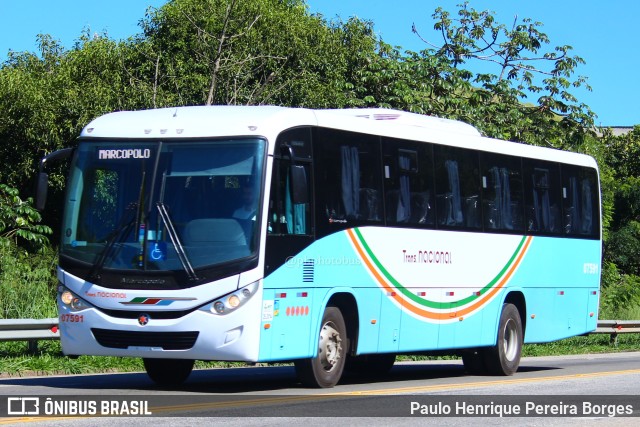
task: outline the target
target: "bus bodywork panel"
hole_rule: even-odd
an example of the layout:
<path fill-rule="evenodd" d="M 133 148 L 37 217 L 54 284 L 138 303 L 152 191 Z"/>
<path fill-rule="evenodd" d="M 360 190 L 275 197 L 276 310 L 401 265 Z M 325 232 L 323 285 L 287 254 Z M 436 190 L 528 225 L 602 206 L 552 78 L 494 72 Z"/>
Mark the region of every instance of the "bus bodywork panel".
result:
<path fill-rule="evenodd" d="M 338 232 L 319 240 L 294 257 L 264 280 L 264 289 L 239 311 L 223 316 L 197 309 L 178 319 L 154 319 L 154 313 L 169 307 L 139 304 L 136 312 L 150 316 L 149 324 L 140 325 L 137 318 L 117 319 L 95 308 L 70 313 L 61 303 L 61 338 L 64 353 L 148 357 L 174 357 L 213 360 L 269 361 L 312 356 L 315 343 L 299 338 L 314 335 L 329 297 L 339 291 L 351 292 L 357 302 L 359 329 L 357 353 L 362 354 L 380 352 L 405 352 L 493 345 L 495 341 L 498 315 L 506 292 L 513 289 L 523 293 L 526 305 L 526 342 L 546 342 L 595 330 L 599 288 L 597 267 L 600 263 L 600 242 L 595 240 L 565 239 L 403 229 L 388 229 L 369 227 Z M 85 325 L 124 332 L 199 331 L 197 342 L 192 349 L 161 352 L 152 346 L 123 349 L 106 348 L 98 344 L 89 328 Z M 61 283 L 90 304 L 112 310 L 132 308 L 130 302 L 148 297 L 149 291 L 131 290 L 110 291 L 60 271 Z M 161 299 L 171 302 L 173 310 L 188 310 L 237 289 L 238 277 L 234 276 L 215 283 L 192 288 L 190 301 L 180 300 L 181 291 L 166 291 Z M 68 315 L 80 315 L 83 322 L 74 322 Z"/>
<path fill-rule="evenodd" d="M 183 290 L 161 292 L 144 290 L 116 290 L 103 288 L 59 270 L 58 276 L 62 285 L 89 304 L 88 308 L 79 311 L 73 310 L 58 297 L 59 316 L 61 324 L 60 335 L 63 352 L 68 355 L 91 355 L 195 359 L 204 360 L 233 360 L 256 361 L 258 356 L 259 325 L 262 297 L 261 288 L 237 310 L 223 315 L 213 313 L 209 308 L 211 302 L 238 288 L 238 275 L 189 289 L 188 298 Z M 164 343 L 168 347 L 181 346 L 185 349 L 163 349 Z M 166 316 L 169 310 L 183 315 Z M 177 340 L 184 344 L 176 344 Z"/>
<path fill-rule="evenodd" d="M 266 360 L 278 360 L 313 356 L 315 342 L 311 347 L 294 337 L 317 331 L 324 306 L 337 287 L 352 293 L 357 303 L 359 331 L 357 353 L 393 352 L 398 353 L 495 345 L 500 308 L 509 291 L 520 292 L 524 297 L 526 307 L 521 315 L 526 326 L 525 342 L 547 342 L 595 330 L 599 288 L 600 242 L 591 240 L 420 230 L 362 227 L 335 233 L 317 241 L 295 256 L 265 279 L 267 316 L 263 309 L 263 323 L 269 323 L 269 329 L 262 328 L 260 358 Z M 275 342 L 294 342 L 288 347 Z"/>

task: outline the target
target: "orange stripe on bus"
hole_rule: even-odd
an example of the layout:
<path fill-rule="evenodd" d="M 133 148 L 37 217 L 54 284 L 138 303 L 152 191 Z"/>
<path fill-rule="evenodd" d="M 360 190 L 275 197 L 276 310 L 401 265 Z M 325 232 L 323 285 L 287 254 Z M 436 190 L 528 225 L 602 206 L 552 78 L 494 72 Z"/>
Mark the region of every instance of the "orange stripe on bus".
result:
<path fill-rule="evenodd" d="M 512 266 L 496 286 L 495 286 L 474 304 L 462 310 L 456 311 L 457 316 L 463 316 L 474 311 L 484 304 L 489 299 L 493 297 L 506 283 L 515 271 L 521 262 L 532 240 L 532 236 L 528 236 L 523 247 Z M 371 273 L 382 287 L 390 293 L 394 292 L 394 288 L 388 285 L 386 280 L 377 270 L 369 259 L 364 250 L 359 243 L 353 231 L 350 228 L 347 233 L 356 250 Z M 436 320 L 450 320 L 450 312 L 441 313 L 431 312 L 406 303 L 400 295 L 396 294 L 392 296 L 399 304 L 418 316 Z"/>

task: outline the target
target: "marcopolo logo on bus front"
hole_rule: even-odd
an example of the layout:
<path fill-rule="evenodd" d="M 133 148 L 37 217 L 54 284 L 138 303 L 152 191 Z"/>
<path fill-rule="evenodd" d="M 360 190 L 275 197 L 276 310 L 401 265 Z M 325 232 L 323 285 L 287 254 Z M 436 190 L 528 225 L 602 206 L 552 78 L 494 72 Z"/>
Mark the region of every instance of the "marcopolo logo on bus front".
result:
<path fill-rule="evenodd" d="M 98 159 L 128 159 L 132 158 L 137 159 L 147 159 L 151 157 L 151 149 L 102 149 L 98 151 Z"/>

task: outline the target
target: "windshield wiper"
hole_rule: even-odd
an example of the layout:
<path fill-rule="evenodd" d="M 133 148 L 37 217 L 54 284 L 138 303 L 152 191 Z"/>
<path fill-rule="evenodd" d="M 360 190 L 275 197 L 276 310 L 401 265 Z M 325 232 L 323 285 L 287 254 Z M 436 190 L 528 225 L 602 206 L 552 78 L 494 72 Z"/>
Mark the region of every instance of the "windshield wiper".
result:
<path fill-rule="evenodd" d="M 159 215 L 165 226 L 176 251 L 178 257 L 189 279 L 193 281 L 199 280 L 190 262 L 178 235 L 164 203 L 162 202 L 157 202 L 156 205 Z"/>
<path fill-rule="evenodd" d="M 89 275 L 91 280 L 95 280 L 99 278 L 99 276 L 110 253 L 115 244 L 122 241 L 129 233 L 132 227 L 137 221 L 137 215 L 133 215 L 132 219 L 126 220 L 127 214 L 137 208 L 137 203 L 131 203 L 126 209 L 119 224 L 113 232 L 108 237 L 105 246 L 94 265 Z"/>

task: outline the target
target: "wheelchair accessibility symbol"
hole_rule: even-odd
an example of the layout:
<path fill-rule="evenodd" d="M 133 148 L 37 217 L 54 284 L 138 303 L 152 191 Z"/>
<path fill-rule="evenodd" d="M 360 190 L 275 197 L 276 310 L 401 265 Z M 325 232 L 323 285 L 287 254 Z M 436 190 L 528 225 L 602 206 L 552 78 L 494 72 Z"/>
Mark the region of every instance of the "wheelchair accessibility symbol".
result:
<path fill-rule="evenodd" d="M 148 252 L 150 261 L 158 261 L 166 259 L 166 244 L 163 242 L 154 242 L 150 244 L 150 249 Z"/>

